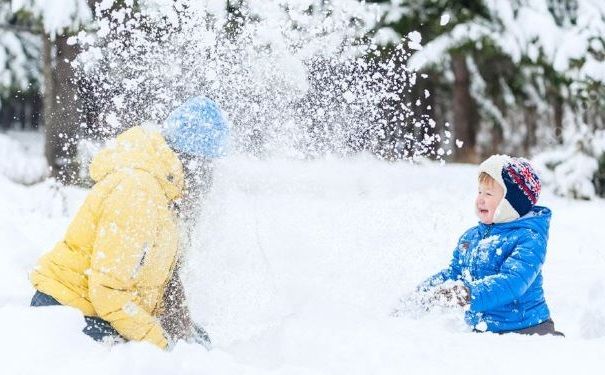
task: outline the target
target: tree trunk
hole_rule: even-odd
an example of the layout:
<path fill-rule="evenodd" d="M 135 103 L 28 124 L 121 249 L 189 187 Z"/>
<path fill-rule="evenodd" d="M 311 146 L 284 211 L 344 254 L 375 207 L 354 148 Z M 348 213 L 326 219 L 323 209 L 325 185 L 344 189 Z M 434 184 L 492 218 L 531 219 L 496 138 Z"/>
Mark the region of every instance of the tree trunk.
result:
<path fill-rule="evenodd" d="M 78 110 L 77 88 L 74 80 L 75 76 L 74 71 L 70 64 L 77 54 L 78 50 L 76 45 L 71 46 L 67 44 L 67 35 L 58 35 L 54 41 L 45 34 L 43 50 L 44 91 L 43 106 L 45 130 L 45 155 L 51 170 L 51 176 L 64 183 L 73 183 L 77 181 L 78 175 L 78 166 L 75 159 L 77 135 L 80 121 L 80 114 Z"/>
<path fill-rule="evenodd" d="M 454 130 L 455 138 L 463 142 L 462 148 L 455 148 L 455 155 L 454 159 L 456 162 L 471 163 L 479 163 L 479 158 L 476 149 L 476 137 L 478 126 L 478 115 L 475 104 L 471 96 L 470 89 L 470 74 L 466 62 L 466 57 L 462 54 L 454 53 L 451 55 L 452 63 L 452 68 L 455 78 L 453 90 L 453 110 Z"/>
<path fill-rule="evenodd" d="M 52 70 L 52 66 L 53 44 L 48 35 L 43 35 L 43 54 L 42 52 L 43 63 L 43 119 L 45 127 L 45 156 L 52 173 L 56 170 L 56 165 L 55 161 L 57 153 L 52 131 L 53 131 L 54 105 L 56 96 L 54 78 Z"/>
<path fill-rule="evenodd" d="M 14 115 L 13 104 L 10 100 L 0 100 L 0 127 L 6 130 L 11 129 L 13 125 L 13 119 Z"/>
<path fill-rule="evenodd" d="M 500 124 L 496 124 L 492 127 L 491 134 L 491 141 L 490 148 L 487 152 L 482 154 L 481 157 L 487 157 L 494 154 L 502 153 L 504 142 L 504 135 L 502 126 Z"/>
<path fill-rule="evenodd" d="M 554 98 L 554 116 L 555 136 L 558 144 L 563 144 L 563 99 L 561 95 L 557 93 Z"/>
<path fill-rule="evenodd" d="M 524 112 L 524 116 L 526 132 L 525 138 L 523 144 L 525 155 L 529 157 L 531 149 L 536 145 L 537 141 L 536 135 L 537 121 L 537 108 L 534 106 L 528 106 Z"/>

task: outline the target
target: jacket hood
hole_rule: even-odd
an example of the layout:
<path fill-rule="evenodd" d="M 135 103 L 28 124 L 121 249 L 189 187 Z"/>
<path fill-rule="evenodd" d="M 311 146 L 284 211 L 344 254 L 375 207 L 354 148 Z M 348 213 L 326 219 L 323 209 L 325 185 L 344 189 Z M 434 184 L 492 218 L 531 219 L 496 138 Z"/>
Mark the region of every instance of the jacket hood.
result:
<path fill-rule="evenodd" d="M 176 154 L 170 149 L 165 140 L 159 132 L 138 127 L 134 127 L 119 135 L 94 157 L 89 168 L 91 178 L 97 182 L 110 174 L 122 169 L 136 169 L 143 170 L 151 174 L 157 179 L 169 200 L 174 200 L 181 196 L 184 180 L 183 166 Z"/>
<path fill-rule="evenodd" d="M 541 206 L 534 206 L 530 212 L 522 217 L 512 221 L 503 223 L 497 223 L 489 225 L 480 222 L 479 226 L 482 233 L 489 228 L 488 227 L 493 226 L 491 233 L 495 234 L 500 231 L 506 231 L 518 229 L 529 229 L 535 231 L 546 240 L 548 239 L 548 231 L 552 214 L 549 208 Z"/>

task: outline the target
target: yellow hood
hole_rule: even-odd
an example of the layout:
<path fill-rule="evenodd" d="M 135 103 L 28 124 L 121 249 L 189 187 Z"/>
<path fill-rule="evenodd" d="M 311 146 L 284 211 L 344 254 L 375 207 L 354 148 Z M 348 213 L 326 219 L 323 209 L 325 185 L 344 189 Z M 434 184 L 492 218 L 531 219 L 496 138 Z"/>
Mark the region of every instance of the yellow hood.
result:
<path fill-rule="evenodd" d="M 138 127 L 134 127 L 119 135 L 116 139 L 112 141 L 94 157 L 90 165 L 90 176 L 96 182 L 116 171 L 126 169 L 137 169 L 147 171 L 157 179 L 169 200 L 174 200 L 181 196 L 184 176 L 182 164 L 175 153 L 171 150 L 159 132 Z"/>

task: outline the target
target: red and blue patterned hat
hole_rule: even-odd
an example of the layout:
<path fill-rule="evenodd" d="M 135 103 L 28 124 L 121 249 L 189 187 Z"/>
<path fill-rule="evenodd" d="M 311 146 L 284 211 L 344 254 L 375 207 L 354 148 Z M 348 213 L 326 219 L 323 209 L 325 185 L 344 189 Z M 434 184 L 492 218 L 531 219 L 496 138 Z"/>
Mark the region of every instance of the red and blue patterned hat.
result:
<path fill-rule="evenodd" d="M 520 216 L 527 214 L 533 207 L 537 203 L 541 189 L 541 184 L 539 178 L 528 160 L 521 158 L 512 157 L 504 166 L 502 170 L 502 178 L 506 187 L 506 193 L 505 198 Z"/>
<path fill-rule="evenodd" d="M 529 161 L 523 158 L 513 157 L 506 155 L 493 155 L 482 163 L 479 167 L 479 173 L 484 172 L 491 176 L 504 190 L 504 197 L 496 210 L 494 218 L 494 222 L 506 222 L 514 220 L 530 212 L 533 207 L 537 203 L 541 189 L 540 179 Z"/>

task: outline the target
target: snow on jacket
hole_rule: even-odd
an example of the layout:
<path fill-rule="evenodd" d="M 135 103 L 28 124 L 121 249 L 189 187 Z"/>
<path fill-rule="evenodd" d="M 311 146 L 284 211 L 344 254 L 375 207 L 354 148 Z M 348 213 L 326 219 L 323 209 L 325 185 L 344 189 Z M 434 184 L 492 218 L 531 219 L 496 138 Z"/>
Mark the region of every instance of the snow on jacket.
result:
<path fill-rule="evenodd" d="M 121 134 L 94 158 L 90 167 L 91 178 L 96 182 L 68 228 L 64 238 L 48 253 L 44 255 L 30 277 L 35 289 L 50 295 L 63 304 L 80 309 L 87 316 L 97 316 L 107 321 L 123 336 L 132 340 L 146 340 L 160 347 L 167 347 L 167 340 L 158 319 L 161 313 L 164 290 L 172 274 L 177 258 L 178 232 L 174 215 L 170 207 L 171 201 L 180 197 L 183 185 L 183 171 L 181 163 L 159 132 L 134 127 Z"/>
<path fill-rule="evenodd" d="M 448 280 L 461 280 L 469 288 L 471 297 L 470 307 L 465 316 L 467 323 L 480 330 L 486 329 L 493 332 L 506 332 L 534 326 L 548 319 L 550 315 L 544 296 L 541 269 L 545 259 L 551 211 L 547 207 L 535 206 L 530 213 L 519 219 L 510 222 L 487 225 L 482 223 L 470 229 L 462 235 L 455 250 L 449 267 L 425 281 L 424 286 L 436 285 Z"/>

